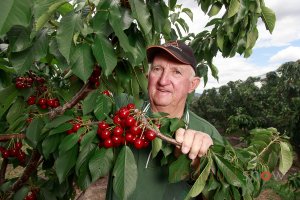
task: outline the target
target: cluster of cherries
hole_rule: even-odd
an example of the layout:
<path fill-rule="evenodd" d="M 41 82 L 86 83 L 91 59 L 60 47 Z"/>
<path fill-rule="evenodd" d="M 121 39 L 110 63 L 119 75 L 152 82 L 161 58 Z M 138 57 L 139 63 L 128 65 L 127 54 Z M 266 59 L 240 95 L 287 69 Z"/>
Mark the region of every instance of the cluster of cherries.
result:
<path fill-rule="evenodd" d="M 24 199 L 25 200 L 36 200 L 37 198 L 37 196 L 38 190 L 32 189 L 27 195 Z"/>
<path fill-rule="evenodd" d="M 43 85 L 45 83 L 45 79 L 43 78 L 32 74 L 32 77 L 27 77 L 21 76 L 16 78 L 15 83 L 16 88 L 20 89 L 31 88 L 34 84 L 39 85 Z"/>
<path fill-rule="evenodd" d="M 81 117 L 77 117 L 77 120 L 76 121 L 72 120 L 69 122 L 72 126 L 72 128 L 68 130 L 67 131 L 68 136 L 70 134 L 72 134 L 78 131 L 81 126 L 82 121 Z"/>
<path fill-rule="evenodd" d="M 25 162 L 26 156 L 25 152 L 21 149 L 22 147 L 22 143 L 20 142 L 15 142 L 11 147 L 7 149 L 4 147 L 0 146 L 0 151 L 4 159 L 13 158 L 17 158 L 21 164 L 24 164 Z"/>
<path fill-rule="evenodd" d="M 38 99 L 37 98 L 37 97 L 33 95 L 29 97 L 27 101 L 28 105 L 32 105 L 36 104 L 37 105 L 42 109 L 55 108 L 60 106 L 60 102 L 59 101 L 57 98 L 46 98 L 42 97 Z"/>
<path fill-rule="evenodd" d="M 104 121 L 99 122 L 98 125 L 97 134 L 100 140 L 99 147 L 103 146 L 106 148 L 117 147 L 126 144 L 126 145 L 131 144 L 137 149 L 141 149 L 147 147 L 151 141 L 156 138 L 156 133 L 150 129 L 146 128 L 144 124 L 140 122 L 141 120 L 137 120 L 134 112 L 135 106 L 134 104 L 128 104 L 127 106 L 119 109 L 114 115 L 113 119 L 113 123 L 114 124 L 110 125 Z"/>
<path fill-rule="evenodd" d="M 99 67 L 97 65 L 94 69 L 92 74 L 89 78 L 89 83 L 90 83 L 92 87 L 98 88 L 100 84 L 100 77 L 101 71 Z"/>

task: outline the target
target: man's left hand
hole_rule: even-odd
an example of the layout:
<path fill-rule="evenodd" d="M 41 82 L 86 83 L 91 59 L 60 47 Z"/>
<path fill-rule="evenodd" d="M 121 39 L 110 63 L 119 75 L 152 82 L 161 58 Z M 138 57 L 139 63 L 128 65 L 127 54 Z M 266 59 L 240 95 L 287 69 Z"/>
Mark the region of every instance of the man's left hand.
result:
<path fill-rule="evenodd" d="M 184 154 L 188 154 L 190 159 L 194 160 L 197 156 L 201 157 L 206 154 L 210 146 L 214 144 L 210 136 L 204 132 L 187 129 L 180 128 L 175 132 L 175 137 L 176 141 L 182 144 L 180 148 L 181 152 Z"/>

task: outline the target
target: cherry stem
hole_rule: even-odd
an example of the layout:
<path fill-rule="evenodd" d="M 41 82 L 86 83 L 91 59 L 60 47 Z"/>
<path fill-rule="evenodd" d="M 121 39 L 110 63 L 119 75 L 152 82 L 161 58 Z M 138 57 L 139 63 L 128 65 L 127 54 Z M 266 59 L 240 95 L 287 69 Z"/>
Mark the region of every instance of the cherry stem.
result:
<path fill-rule="evenodd" d="M 5 141 L 13 139 L 23 139 L 25 138 L 25 134 L 21 133 L 17 133 L 19 134 L 0 134 L 0 141 Z"/>
<path fill-rule="evenodd" d="M 162 140 L 174 145 L 179 146 L 181 146 L 181 143 L 178 142 L 174 139 L 167 136 L 163 134 L 159 131 L 155 129 L 151 126 L 146 118 L 143 114 L 140 114 L 142 121 L 146 128 L 151 130 L 155 133 L 158 138 L 162 139 Z M 139 113 L 139 110 L 137 109 L 133 112 L 138 113 Z"/>

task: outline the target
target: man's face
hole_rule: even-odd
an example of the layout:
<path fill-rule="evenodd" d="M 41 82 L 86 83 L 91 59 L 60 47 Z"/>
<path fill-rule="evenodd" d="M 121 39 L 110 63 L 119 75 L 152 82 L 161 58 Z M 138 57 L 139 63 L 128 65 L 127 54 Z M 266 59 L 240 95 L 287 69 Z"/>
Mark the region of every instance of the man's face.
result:
<path fill-rule="evenodd" d="M 150 69 L 148 79 L 149 79 L 148 86 L 148 90 L 151 106 L 154 107 L 154 111 L 161 111 L 161 107 L 165 113 L 166 109 L 184 108 L 186 100 L 188 93 L 192 92 L 196 88 L 199 83 L 199 78 L 193 76 L 193 70 L 191 66 L 184 64 L 180 63 L 170 56 L 166 54 L 158 54 L 154 59 Z M 171 112 L 173 110 L 168 110 Z"/>

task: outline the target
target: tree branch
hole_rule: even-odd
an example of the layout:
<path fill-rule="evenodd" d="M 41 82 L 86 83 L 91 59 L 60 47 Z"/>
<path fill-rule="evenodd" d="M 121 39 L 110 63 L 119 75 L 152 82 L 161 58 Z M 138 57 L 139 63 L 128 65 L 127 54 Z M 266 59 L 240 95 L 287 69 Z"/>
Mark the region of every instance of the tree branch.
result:
<path fill-rule="evenodd" d="M 8 197 L 7 198 L 7 199 L 11 199 L 14 193 L 20 189 L 28 180 L 32 173 L 36 170 L 39 163 L 39 158 L 40 160 L 41 155 L 38 151 L 37 149 L 34 149 L 31 155 L 31 157 L 21 177 L 19 177 L 17 181 L 10 187 L 6 193 Z"/>
<path fill-rule="evenodd" d="M 64 105 L 59 107 L 52 110 L 48 113 L 50 118 L 51 119 L 55 118 L 57 115 L 61 115 L 68 109 L 72 108 L 74 106 L 82 99 L 92 90 L 89 86 L 90 86 L 90 83 L 88 81 L 76 94 L 70 101 L 65 103 Z"/>
<path fill-rule="evenodd" d="M 19 134 L 0 134 L 0 141 L 6 141 L 12 139 L 23 139 L 25 138 L 25 134 L 21 133 L 17 133 Z"/>
<path fill-rule="evenodd" d="M 6 159 L 4 158 L 1 166 L 0 173 L 0 185 L 2 185 L 4 183 L 5 179 L 5 175 L 8 163 L 8 159 Z"/>

